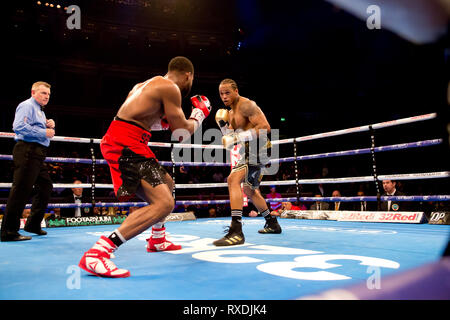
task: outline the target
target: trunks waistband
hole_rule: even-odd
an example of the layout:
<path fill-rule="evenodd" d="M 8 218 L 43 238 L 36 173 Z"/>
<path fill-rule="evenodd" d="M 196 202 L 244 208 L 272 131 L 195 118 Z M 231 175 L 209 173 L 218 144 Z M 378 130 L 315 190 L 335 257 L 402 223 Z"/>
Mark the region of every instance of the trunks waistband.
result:
<path fill-rule="evenodd" d="M 131 125 L 133 125 L 147 132 L 151 133 L 151 132 L 139 124 L 133 121 L 127 120 L 125 120 L 117 116 L 115 116 L 114 119 L 115 121 L 119 121 L 127 123 Z"/>

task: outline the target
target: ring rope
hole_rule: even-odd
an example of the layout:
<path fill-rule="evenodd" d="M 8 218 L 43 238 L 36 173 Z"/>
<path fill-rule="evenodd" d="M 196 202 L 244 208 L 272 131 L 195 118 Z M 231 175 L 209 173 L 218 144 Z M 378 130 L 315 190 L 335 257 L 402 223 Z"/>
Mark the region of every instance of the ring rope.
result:
<path fill-rule="evenodd" d="M 271 162 L 290 162 L 300 160 L 314 159 L 357 154 L 371 153 L 373 157 L 375 152 L 395 150 L 435 145 L 442 143 L 442 139 L 436 139 L 379 147 L 374 146 L 373 130 L 403 124 L 417 122 L 436 118 L 436 112 L 424 115 L 388 121 L 369 125 L 333 131 L 295 138 L 273 141 L 272 144 L 294 143 L 294 157 L 290 157 L 271 160 Z M 372 144 L 371 148 L 359 149 L 302 156 L 296 156 L 296 142 L 300 142 L 364 131 L 371 131 Z M 297 185 L 302 184 L 335 183 L 365 182 L 385 180 L 408 180 L 415 179 L 448 178 L 450 174 L 447 170 L 440 172 L 435 172 L 391 175 L 359 177 L 324 179 L 299 179 L 284 181 L 265 181 L 260 185 Z M 298 193 L 296 198 L 284 198 L 272 199 L 268 202 L 291 201 L 376 201 L 382 200 L 407 201 L 450 201 L 450 195 L 424 196 L 387 196 L 380 197 L 377 193 L 377 197 L 325 197 L 321 198 L 309 197 L 300 197 Z M 159 161 L 163 165 L 171 165 L 173 169 L 176 165 L 217 166 L 228 166 L 228 163 L 181 162 L 175 163 L 173 157 L 173 148 L 187 148 L 224 149 L 221 145 L 178 144 L 155 142 L 149 142 L 148 146 L 171 147 L 171 161 Z M 46 161 L 83 163 L 92 164 L 94 175 L 96 163 L 105 164 L 105 160 L 96 160 L 94 155 L 91 160 L 87 159 L 47 157 Z M 100 143 L 101 139 L 65 137 L 58 136 L 51 139 L 54 141 L 90 143 L 92 152 L 92 145 Z M 112 188 L 112 184 L 95 184 L 95 178 L 91 184 L 54 184 L 55 188 L 61 187 L 104 188 Z M 176 188 L 228 187 L 226 183 L 207 184 L 178 184 Z M 196 204 L 229 203 L 229 200 L 197 200 L 192 201 L 176 201 L 177 204 Z M 96 203 L 100 206 L 124 206 L 130 203 Z M 9 138 L 15 138 L 15 133 L 0 132 L 0 137 Z M 70 206 L 79 207 L 79 204 L 48 204 L 49 208 L 60 206 Z M 12 160 L 12 156 L 0 155 L 0 160 Z M 0 183 L 0 187 L 11 187 L 12 183 Z M 147 202 L 131 203 L 130 207 L 136 204 L 147 205 Z M 84 206 L 96 206 L 93 196 L 93 202 Z M 0 205 L 1 208 L 7 205 Z"/>
<path fill-rule="evenodd" d="M 343 151 L 330 152 L 292 157 L 288 157 L 270 160 L 269 163 L 276 163 L 293 162 L 296 160 L 308 160 L 344 156 L 367 154 L 371 153 L 372 148 L 364 148 L 360 149 L 356 149 Z M 441 139 L 430 139 L 421 141 L 391 145 L 376 147 L 374 148 L 374 152 L 380 152 L 400 150 L 414 148 L 432 146 L 441 144 L 443 140 Z M 172 166 L 173 163 L 176 166 L 230 166 L 230 163 L 218 162 L 184 162 L 160 161 L 158 162 L 163 166 Z M 92 159 L 74 158 L 52 157 L 46 157 L 45 162 L 75 163 L 86 164 L 92 164 Z M 13 160 L 12 155 L 0 155 L 0 160 Z M 96 159 L 96 164 L 107 164 L 106 160 L 102 159 Z"/>
<path fill-rule="evenodd" d="M 450 171 L 443 171 L 439 172 L 414 173 L 406 174 L 378 175 L 378 181 L 387 180 L 414 180 L 425 179 L 448 178 L 450 177 Z M 374 176 L 362 176 L 360 177 L 330 178 L 318 179 L 299 179 L 298 184 L 338 184 L 343 183 L 366 182 L 374 182 Z M 200 183 L 198 184 L 181 184 L 175 185 L 179 189 L 211 188 L 229 187 L 227 183 Z M 89 188 L 93 185 L 89 183 L 81 184 L 72 184 L 56 183 L 58 184 L 53 184 L 54 188 Z M 297 180 L 285 180 L 281 181 L 262 181 L 261 186 L 280 185 L 295 185 Z M 113 188 L 113 184 L 96 184 L 96 188 Z M 11 188 L 12 183 L 0 183 L 0 188 Z"/>
<path fill-rule="evenodd" d="M 404 202 L 409 201 L 413 202 L 426 201 L 450 201 L 450 195 L 429 195 L 425 196 L 381 196 L 381 201 L 395 201 Z M 378 200 L 376 196 L 366 196 L 362 197 L 323 197 L 319 198 L 315 197 L 300 197 L 299 200 L 305 202 L 352 202 L 363 201 L 374 202 Z M 94 205 L 97 207 L 135 207 L 147 206 L 148 202 L 98 202 Z M 228 204 L 230 200 L 180 200 L 176 201 L 176 205 L 192 205 L 215 204 Z M 71 203 L 54 203 L 48 204 L 48 208 L 77 208 L 92 207 L 93 203 L 83 203 L 79 204 Z M 285 202 L 296 201 L 298 197 L 284 197 L 282 198 L 278 198 L 266 199 L 267 202 Z M 0 204 L 0 209 L 6 208 L 6 204 Z M 29 209 L 33 205 L 27 204 L 25 208 Z"/>
<path fill-rule="evenodd" d="M 421 115 L 394 120 L 368 125 L 333 131 L 294 138 L 284 139 L 270 142 L 273 144 L 271 145 L 280 144 L 291 143 L 295 141 L 300 142 L 308 141 L 328 137 L 343 135 L 353 133 L 368 131 L 370 126 L 374 129 L 380 129 L 389 127 L 399 125 L 434 119 L 438 115 L 435 113 Z M 84 143 L 94 143 L 99 144 L 102 139 L 97 139 L 73 137 L 56 136 L 51 139 L 53 141 L 67 142 Z M 190 148 L 223 149 L 223 145 L 213 145 L 187 144 L 177 143 L 172 146 L 179 148 Z M 173 145 L 170 143 L 154 142 L 149 142 L 147 145 L 157 147 L 165 147 L 169 148 Z M 16 133 L 7 132 L 0 132 L 0 137 L 7 138 L 14 138 Z"/>
<path fill-rule="evenodd" d="M 331 137 L 352 133 L 356 133 L 368 131 L 370 126 L 374 129 L 380 129 L 398 125 L 406 124 L 411 123 L 433 119 L 437 117 L 437 113 L 431 113 L 418 116 L 410 117 L 394 120 L 379 123 L 368 125 L 339 130 L 322 133 L 315 134 L 301 137 L 284 139 L 272 142 L 272 145 L 276 144 L 280 144 L 291 143 L 294 141 L 301 142 L 314 140 L 322 138 Z"/>

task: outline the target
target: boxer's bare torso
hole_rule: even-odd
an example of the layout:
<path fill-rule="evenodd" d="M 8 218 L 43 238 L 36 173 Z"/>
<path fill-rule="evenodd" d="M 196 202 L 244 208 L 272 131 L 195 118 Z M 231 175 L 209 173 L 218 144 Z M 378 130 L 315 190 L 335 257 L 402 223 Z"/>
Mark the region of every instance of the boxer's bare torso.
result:
<path fill-rule="evenodd" d="M 257 134 L 260 129 L 264 129 L 270 132 L 270 126 L 264 114 L 254 101 L 242 96 L 238 95 L 236 91 L 232 89 L 230 85 L 226 84 L 219 87 L 219 92 L 225 105 L 231 108 L 228 113 L 229 117 L 230 128 L 235 130 L 240 129 L 245 131 L 254 128 Z"/>
<path fill-rule="evenodd" d="M 233 129 L 239 129 L 246 130 L 254 128 L 255 124 L 251 123 L 249 120 L 249 114 L 252 108 L 258 108 L 255 102 L 248 99 L 244 97 L 239 97 L 237 103 L 233 106 L 232 104 L 229 114 L 230 124 Z"/>

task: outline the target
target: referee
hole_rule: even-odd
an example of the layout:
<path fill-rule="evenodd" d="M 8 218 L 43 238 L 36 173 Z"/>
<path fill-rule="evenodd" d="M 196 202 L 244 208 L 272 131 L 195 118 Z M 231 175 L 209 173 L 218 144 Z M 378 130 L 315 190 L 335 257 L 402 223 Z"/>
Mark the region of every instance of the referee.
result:
<path fill-rule="evenodd" d="M 13 181 L 1 227 L 1 241 L 15 241 L 30 240 L 31 237 L 19 234 L 20 222 L 24 208 L 30 197 L 32 197 L 32 203 L 31 212 L 24 227 L 25 231 L 45 236 L 47 232 L 41 229 L 41 223 L 50 198 L 53 186 L 44 160 L 51 139 L 55 134 L 55 122 L 51 119 L 47 119 L 43 110 L 50 98 L 50 85 L 45 82 L 37 82 L 32 85 L 30 98 L 20 103 L 17 107 L 13 124 L 13 130 L 16 135 L 15 140 L 17 141 L 13 149 L 13 158 L 14 168 Z"/>

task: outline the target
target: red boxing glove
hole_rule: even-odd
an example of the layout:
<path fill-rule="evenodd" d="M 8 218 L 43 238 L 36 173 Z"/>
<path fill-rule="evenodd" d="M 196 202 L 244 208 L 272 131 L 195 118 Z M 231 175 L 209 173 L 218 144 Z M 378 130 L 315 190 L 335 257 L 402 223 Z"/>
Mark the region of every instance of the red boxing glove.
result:
<path fill-rule="evenodd" d="M 152 125 L 150 129 L 152 131 L 158 131 L 169 130 L 169 124 L 165 115 L 160 121 Z"/>
<path fill-rule="evenodd" d="M 211 106 L 209 100 L 205 96 L 197 95 L 190 98 L 193 105 L 193 109 L 191 115 L 189 119 L 193 119 L 197 121 L 197 124 L 196 129 L 197 129 L 205 118 L 209 115 L 211 110 Z"/>

